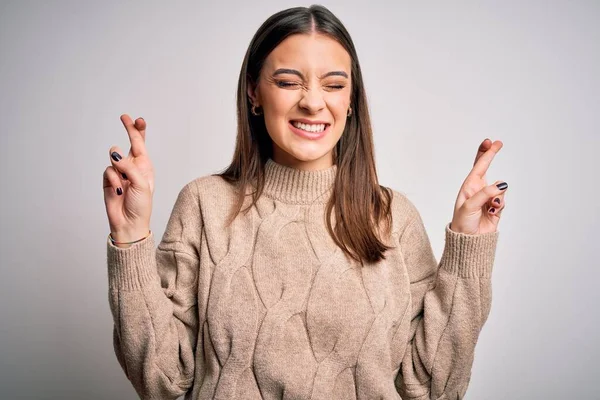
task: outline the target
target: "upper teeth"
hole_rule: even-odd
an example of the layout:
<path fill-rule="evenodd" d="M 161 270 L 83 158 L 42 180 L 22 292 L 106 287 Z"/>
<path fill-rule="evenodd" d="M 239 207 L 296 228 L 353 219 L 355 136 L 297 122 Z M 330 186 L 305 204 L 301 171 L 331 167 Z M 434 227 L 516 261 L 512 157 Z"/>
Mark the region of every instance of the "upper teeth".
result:
<path fill-rule="evenodd" d="M 325 129 L 325 124 L 306 124 L 299 122 L 295 121 L 294 120 L 293 125 L 298 128 L 309 132 L 321 132 Z"/>

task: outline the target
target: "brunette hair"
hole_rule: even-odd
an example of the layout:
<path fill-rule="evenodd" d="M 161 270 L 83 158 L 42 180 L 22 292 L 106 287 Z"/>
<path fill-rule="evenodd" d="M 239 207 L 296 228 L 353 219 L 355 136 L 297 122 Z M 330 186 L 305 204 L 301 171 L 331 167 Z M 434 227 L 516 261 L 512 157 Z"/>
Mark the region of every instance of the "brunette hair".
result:
<path fill-rule="evenodd" d="M 256 203 L 264 188 L 264 167 L 267 160 L 272 157 L 273 145 L 262 117 L 258 118 L 250 114 L 251 104 L 247 94 L 248 85 L 257 81 L 266 58 L 275 47 L 290 35 L 318 33 L 329 36 L 341 44 L 351 56 L 351 101 L 352 115 L 348 118 L 343 134 L 333 150 L 334 162 L 337 166 L 337 173 L 331 197 L 326 206 L 327 228 L 335 243 L 350 257 L 360 262 L 376 262 L 385 258 L 384 253 L 389 247 L 379 238 L 381 221 L 386 223 L 385 233 L 389 235 L 392 224 L 391 206 L 392 192 L 389 188 L 379 185 L 375 165 L 372 131 L 363 81 L 356 50 L 349 34 L 339 19 L 326 8 L 320 5 L 313 5 L 309 7 L 294 7 L 276 13 L 268 18 L 256 32 L 248 47 L 240 72 L 237 91 L 237 136 L 235 149 L 231 164 L 222 172 L 217 174 L 236 186 L 239 192 L 238 202 L 230 218 L 229 223 L 238 215 L 244 203 L 248 185 L 254 186 L 256 190 L 252 193 L 252 201 L 248 209 Z M 332 228 L 331 217 L 334 210 L 336 225 Z"/>

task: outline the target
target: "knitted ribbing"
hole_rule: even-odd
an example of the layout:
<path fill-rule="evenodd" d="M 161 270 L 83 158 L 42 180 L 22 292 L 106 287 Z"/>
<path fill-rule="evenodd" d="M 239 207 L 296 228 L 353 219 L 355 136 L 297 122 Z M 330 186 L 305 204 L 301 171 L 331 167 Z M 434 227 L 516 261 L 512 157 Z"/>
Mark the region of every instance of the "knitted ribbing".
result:
<path fill-rule="evenodd" d="M 263 193 L 267 196 L 280 201 L 293 204 L 310 204 L 325 203 L 331 193 L 332 187 L 335 181 L 338 166 L 334 164 L 326 169 L 316 170 L 302 170 L 290 167 L 277 163 L 269 158 L 265 165 L 265 187 Z"/>

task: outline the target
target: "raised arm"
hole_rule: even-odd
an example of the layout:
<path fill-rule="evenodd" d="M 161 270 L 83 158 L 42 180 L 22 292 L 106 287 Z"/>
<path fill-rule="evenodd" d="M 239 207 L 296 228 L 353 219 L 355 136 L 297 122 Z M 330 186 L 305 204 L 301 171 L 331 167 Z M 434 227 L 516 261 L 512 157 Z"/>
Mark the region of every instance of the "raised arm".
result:
<path fill-rule="evenodd" d="M 140 397 L 144 399 L 174 399 L 185 393 L 194 380 L 196 342 L 199 323 L 197 309 L 197 287 L 199 263 L 198 249 L 203 231 L 196 181 L 189 182 L 180 190 L 161 242 L 155 249 L 154 235 L 149 230 L 154 188 L 154 169 L 145 144 L 147 124 L 143 118 L 132 120 L 126 113 L 120 117 L 131 142 L 130 152 L 125 157 L 118 146 L 112 146 L 109 151 L 111 165 L 105 169 L 103 177 L 103 190 L 111 237 L 107 242 L 107 258 L 110 308 L 114 319 L 113 338 L 117 359 Z"/>
<path fill-rule="evenodd" d="M 126 248 L 120 248 L 107 241 L 107 255 L 110 307 L 114 321 L 113 337 L 115 353 L 120 364 L 140 397 L 144 399 L 175 399 L 184 394 L 193 385 L 195 365 L 195 352 L 198 332 L 197 289 L 199 261 L 198 248 L 201 240 L 202 224 L 195 182 L 189 182 L 179 193 L 160 244 L 155 250 L 154 234 Z"/>
<path fill-rule="evenodd" d="M 490 311 L 491 301 L 491 276 L 497 240 L 499 232 L 471 235 L 453 232 L 446 224 L 445 233 L 445 246 L 439 266 L 435 258 L 422 219 L 414 208 L 414 216 L 400 237 L 400 243 L 411 282 L 412 313 L 409 342 L 402 361 L 397 381 L 398 390 L 403 399 L 435 400 L 442 399 L 463 399 L 468 386 L 478 337 Z"/>

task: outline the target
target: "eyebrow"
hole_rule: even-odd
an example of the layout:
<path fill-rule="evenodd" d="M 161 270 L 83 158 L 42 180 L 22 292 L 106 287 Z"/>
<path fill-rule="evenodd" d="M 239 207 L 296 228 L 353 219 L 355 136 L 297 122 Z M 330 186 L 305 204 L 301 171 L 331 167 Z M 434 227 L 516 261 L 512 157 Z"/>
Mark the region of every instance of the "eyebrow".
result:
<path fill-rule="evenodd" d="M 293 74 L 298 76 L 303 79 L 305 79 L 304 78 L 303 74 L 299 71 L 294 69 L 291 69 L 281 68 L 276 70 L 273 74 L 273 76 L 275 76 L 281 74 Z M 318 78 L 322 79 L 329 76 L 342 76 L 346 78 L 348 78 L 348 76 L 346 72 L 342 71 L 330 71 L 323 75 Z"/>

